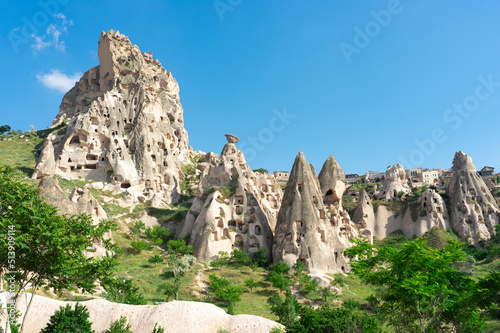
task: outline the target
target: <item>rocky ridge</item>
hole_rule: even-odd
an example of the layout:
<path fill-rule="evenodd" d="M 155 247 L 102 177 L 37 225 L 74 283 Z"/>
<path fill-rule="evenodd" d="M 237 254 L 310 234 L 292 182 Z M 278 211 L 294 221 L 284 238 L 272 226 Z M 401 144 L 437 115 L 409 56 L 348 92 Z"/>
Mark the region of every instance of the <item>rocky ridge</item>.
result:
<path fill-rule="evenodd" d="M 197 189 L 197 195 L 186 218 L 181 231 L 177 236 L 182 238 L 191 233 L 190 244 L 195 247 L 195 254 L 199 260 L 211 260 L 216 259 L 220 250 L 230 253 L 233 249 L 237 248 L 251 254 L 262 248 L 266 248 L 270 256 L 273 239 L 272 229 L 276 223 L 276 215 L 282 199 L 282 191 L 274 176 L 266 173 L 253 172 L 247 164 L 243 153 L 237 149 L 235 143 L 239 140 L 233 135 L 226 135 L 228 142 L 224 147 L 220 155 L 210 153 L 202 157 L 199 167 L 202 171 Z"/>
<path fill-rule="evenodd" d="M 63 126 L 67 129 L 51 135 L 45 141 L 40 159 L 32 177 L 41 178 L 55 174 L 65 177 L 113 183 L 117 191 L 127 191 L 135 196 L 142 195 L 149 199 L 155 195 L 160 198 L 159 202 L 165 204 L 179 200 L 179 183 L 182 176 L 179 168 L 189 158 L 188 137 L 183 125 L 183 111 L 179 98 L 179 87 L 172 74 L 162 67 L 159 61 L 153 58 L 151 54 L 144 53 L 125 36 L 116 31 L 102 32 L 99 44 L 99 65 L 88 70 L 79 81 L 64 97 L 52 127 Z"/>
<path fill-rule="evenodd" d="M 314 274 L 321 274 L 325 272 L 346 272 L 348 259 L 343 256 L 343 250 L 349 246 L 349 240 L 357 236 L 357 232 L 347 213 L 342 209 L 341 202 L 342 195 L 345 188 L 345 176 L 332 156 L 326 161 L 320 174 L 320 182 L 312 165 L 308 163 L 303 153 L 301 151 L 296 158 L 285 191 L 282 204 L 278 215 L 273 248 L 273 262 L 284 261 L 291 266 L 298 262 L 302 262 L 308 271 Z"/>

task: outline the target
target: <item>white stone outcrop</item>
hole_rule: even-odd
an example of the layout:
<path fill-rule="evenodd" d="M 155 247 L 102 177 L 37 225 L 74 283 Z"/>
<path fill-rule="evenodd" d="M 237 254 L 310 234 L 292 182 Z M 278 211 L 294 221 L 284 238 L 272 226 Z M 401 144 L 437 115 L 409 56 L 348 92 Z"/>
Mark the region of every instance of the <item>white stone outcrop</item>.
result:
<path fill-rule="evenodd" d="M 296 158 L 286 187 L 282 204 L 279 213 L 275 233 L 275 242 L 273 248 L 273 262 L 285 261 L 289 266 L 301 261 L 312 275 L 320 275 L 324 272 L 347 272 L 348 259 L 344 257 L 343 251 L 350 246 L 349 240 L 359 235 L 347 212 L 342 209 L 341 200 L 345 185 L 345 176 L 339 165 L 332 156 L 326 161 L 320 173 L 319 180 L 313 167 L 307 161 L 304 155 L 301 151 Z"/>
<path fill-rule="evenodd" d="M 179 180 L 183 177 L 179 167 L 189 158 L 188 137 L 183 125 L 183 111 L 179 98 L 179 87 L 172 74 L 162 67 L 158 60 L 146 53 L 142 53 L 136 45 L 132 45 L 128 38 L 116 31 L 111 31 L 101 34 L 98 53 L 100 65 L 90 69 L 63 98 L 59 113 L 53 123 L 53 127 L 66 124 L 67 130 L 60 130 L 53 136 L 47 138 L 42 151 L 42 156 L 32 177 L 39 178 L 56 174 L 64 177 L 106 182 L 112 183 L 118 191 L 128 189 L 131 193 L 142 194 L 150 199 L 155 195 L 160 198 L 160 204 L 164 205 L 179 200 Z"/>
<path fill-rule="evenodd" d="M 203 169 L 197 190 L 197 195 L 185 220 L 181 232 L 176 236 L 181 237 L 191 234 L 190 243 L 195 249 L 195 256 L 200 260 L 209 261 L 218 257 L 219 250 L 230 253 L 233 249 L 240 249 L 251 254 L 262 248 L 267 249 L 270 257 L 273 240 L 273 229 L 276 223 L 276 217 L 283 196 L 280 186 L 272 174 L 253 172 L 247 164 L 243 153 L 237 149 L 234 143 L 239 140 L 233 135 L 226 135 L 228 142 L 224 147 L 220 156 L 213 153 L 206 154 L 201 160 L 200 168 Z"/>
<path fill-rule="evenodd" d="M 274 327 L 282 327 L 282 325 L 268 319 L 251 315 L 229 315 L 222 309 L 212 304 L 199 302 L 174 301 L 157 305 L 133 305 L 114 303 L 101 299 L 78 302 L 89 310 L 89 320 L 92 324 L 92 329 L 98 332 L 103 332 L 109 328 L 111 322 L 119 320 L 121 316 L 127 317 L 127 323 L 131 325 L 131 332 L 152 332 L 156 323 L 170 333 L 215 333 L 222 329 L 235 333 L 257 333 L 268 332 Z M 45 327 L 51 315 L 62 306 L 69 304 L 74 306 L 77 302 L 63 302 L 36 295 L 33 301 L 25 323 L 25 333 L 38 333 Z M 20 297 L 15 305 L 24 312 L 27 302 L 31 297 Z M 5 316 L 1 316 L 2 327 L 5 327 Z"/>
<path fill-rule="evenodd" d="M 465 240 L 477 245 L 481 239 L 489 239 L 495 231 L 495 226 L 499 223 L 500 211 L 498 206 L 483 180 L 478 174 L 470 156 L 460 151 L 455 154 L 452 170 L 453 174 L 448 189 L 448 193 L 450 197 L 451 223 L 453 229 L 457 231 L 460 237 Z"/>
<path fill-rule="evenodd" d="M 406 178 L 404 167 L 399 163 L 393 166 L 388 166 L 386 171 L 384 183 L 381 189 L 377 192 L 376 197 L 382 200 L 398 200 L 401 192 L 405 195 L 412 192 L 407 183 Z"/>

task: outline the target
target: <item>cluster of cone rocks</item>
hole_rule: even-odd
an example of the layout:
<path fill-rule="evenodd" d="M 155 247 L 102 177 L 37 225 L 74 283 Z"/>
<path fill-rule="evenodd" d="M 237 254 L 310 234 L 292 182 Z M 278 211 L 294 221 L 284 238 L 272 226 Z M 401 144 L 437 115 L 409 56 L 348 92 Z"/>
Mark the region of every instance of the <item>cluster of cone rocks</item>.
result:
<path fill-rule="evenodd" d="M 435 190 L 427 189 L 419 199 L 417 217 L 408 209 L 402 212 L 391 212 L 382 204 L 375 211 L 372 200 L 396 200 L 411 193 L 402 164 L 388 167 L 384 183 L 379 190 L 369 194 L 362 190 L 359 197 L 359 205 L 352 219 L 342 205 L 346 184 L 345 173 L 332 155 L 327 159 L 318 175 L 301 151 L 297 156 L 284 191 L 273 174 L 255 172 L 249 167 L 242 152 L 237 149 L 238 137 L 226 134 L 227 142 L 220 154 L 195 152 L 188 145 L 188 136 L 183 124 L 183 114 L 177 81 L 151 54 L 144 53 L 125 36 L 116 31 L 101 34 L 99 45 L 99 65 L 89 70 L 64 97 L 53 125 L 54 131 L 45 141 L 33 178 L 40 178 L 41 194 L 61 209 L 63 213 L 84 212 L 92 215 L 96 224 L 107 214 L 87 189 L 75 189 L 70 198 L 64 196 L 52 176 L 94 181 L 93 187 L 117 193 L 125 193 L 123 201 L 129 206 L 137 205 L 139 197 L 151 201 L 154 207 L 164 207 L 181 199 L 180 185 L 185 176 L 182 170 L 197 155 L 196 174 L 200 179 L 193 189 L 196 194 L 186 218 L 170 231 L 181 239 L 190 234 L 190 242 L 198 259 L 208 261 L 216 259 L 220 251 L 230 252 L 238 248 L 250 254 L 264 248 L 273 262 L 284 261 L 291 265 L 301 261 L 310 272 L 346 272 L 349 260 L 342 254 L 355 237 L 382 238 L 400 229 L 407 237 L 420 236 L 435 226 L 455 230 L 465 240 L 475 244 L 490 237 L 499 221 L 499 208 L 484 182 L 478 175 L 470 157 L 462 152 L 456 153 L 453 163 L 453 176 L 448 188 L 450 212 L 440 195 Z"/>

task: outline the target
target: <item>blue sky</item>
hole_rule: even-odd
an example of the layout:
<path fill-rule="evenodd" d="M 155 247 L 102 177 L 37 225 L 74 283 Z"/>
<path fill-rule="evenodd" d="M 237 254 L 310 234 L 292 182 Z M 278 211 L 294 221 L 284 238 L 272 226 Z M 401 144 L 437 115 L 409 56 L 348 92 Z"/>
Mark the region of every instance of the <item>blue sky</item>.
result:
<path fill-rule="evenodd" d="M 500 169 L 500 138 L 498 134 L 500 102 L 500 3 L 491 0 L 444 2 L 402 0 L 356 2 L 352 1 L 247 0 L 159 1 L 113 1 L 42 0 L 4 2 L 0 17 L 0 60 L 2 64 L 0 123 L 27 131 L 31 124 L 40 130 L 50 125 L 57 112 L 65 90 L 85 71 L 98 64 L 97 45 L 101 31 L 118 30 L 147 53 L 151 51 L 179 82 L 186 126 L 191 144 L 196 150 L 220 152 L 225 142 L 225 132 L 237 135 L 251 167 L 273 170 L 290 170 L 297 152 L 302 151 L 318 171 L 331 153 L 347 173 L 364 173 L 369 170 L 384 171 L 388 165 L 400 162 L 406 167 L 450 167 L 455 151 L 462 150 L 471 155 L 478 169 L 487 164 Z"/>

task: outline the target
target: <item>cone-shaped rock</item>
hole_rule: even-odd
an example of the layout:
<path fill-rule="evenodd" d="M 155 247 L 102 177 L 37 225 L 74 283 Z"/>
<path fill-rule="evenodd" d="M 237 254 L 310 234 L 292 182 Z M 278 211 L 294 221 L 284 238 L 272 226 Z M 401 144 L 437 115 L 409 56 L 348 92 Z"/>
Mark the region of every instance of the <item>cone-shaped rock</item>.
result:
<path fill-rule="evenodd" d="M 489 239 L 494 232 L 494 228 L 499 222 L 499 209 L 495 201 L 483 180 L 478 174 L 470 156 L 460 151 L 455 154 L 452 170 L 453 174 L 448 189 L 448 193 L 450 197 L 451 223 L 453 229 L 457 231 L 461 238 L 476 244 L 482 239 Z"/>
<path fill-rule="evenodd" d="M 347 237 L 342 236 L 346 229 L 338 223 L 344 216 L 329 202 L 325 205 L 319 181 L 313 167 L 307 161 L 304 155 L 301 151 L 296 158 L 285 191 L 277 222 L 275 233 L 275 243 L 273 249 L 273 257 L 274 263 L 283 260 L 290 265 L 300 262 L 304 263 L 307 269 L 312 272 L 319 271 L 346 271 L 347 261 L 341 252 L 348 246 Z M 325 188 L 328 193 L 336 184 L 337 180 L 335 176 L 338 164 L 329 159 L 322 170 Z M 327 194 L 327 201 L 332 198 Z"/>
<path fill-rule="evenodd" d="M 320 170 L 319 179 L 322 196 L 326 197 L 325 198 L 326 202 L 337 202 L 338 206 L 341 206 L 342 200 L 342 196 L 346 188 L 345 174 L 341 167 L 331 154 L 324 164 L 321 171 Z"/>
<path fill-rule="evenodd" d="M 272 229 L 276 223 L 276 217 L 282 196 L 281 188 L 274 177 L 270 174 L 253 172 L 247 164 L 243 153 L 236 148 L 237 137 L 226 135 L 228 142 L 224 147 L 220 156 L 210 153 L 203 158 L 206 162 L 201 166 L 204 167 L 197 190 L 197 195 L 178 237 L 182 237 L 191 233 L 190 245 L 195 247 L 195 255 L 199 260 L 208 261 L 216 259 L 220 250 L 230 253 L 233 249 L 240 249 L 251 254 L 264 247 L 270 257 L 273 238 Z"/>

